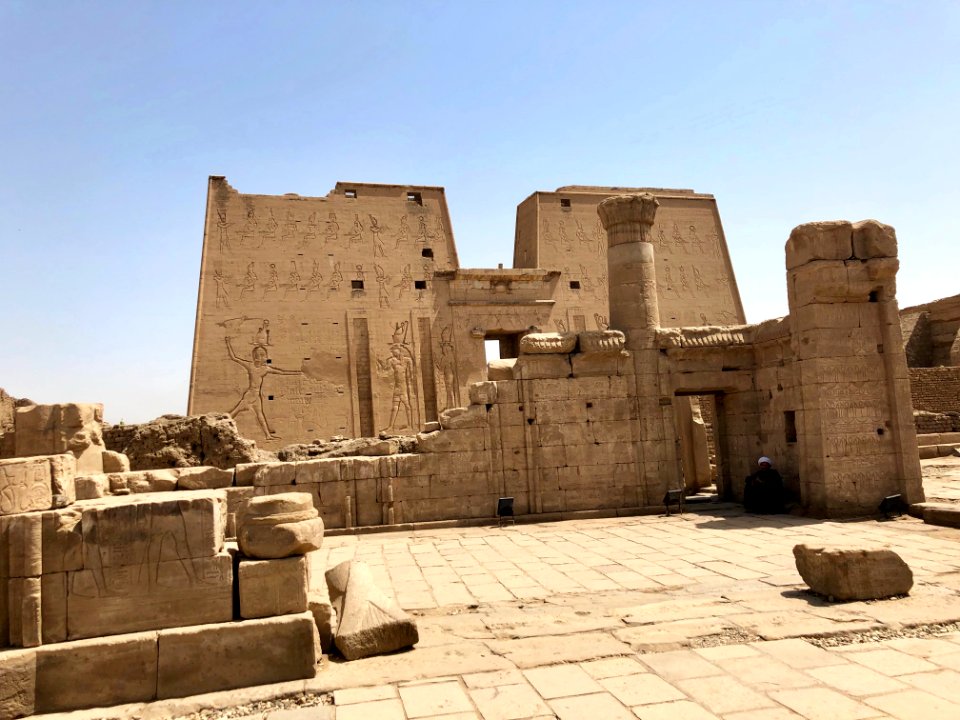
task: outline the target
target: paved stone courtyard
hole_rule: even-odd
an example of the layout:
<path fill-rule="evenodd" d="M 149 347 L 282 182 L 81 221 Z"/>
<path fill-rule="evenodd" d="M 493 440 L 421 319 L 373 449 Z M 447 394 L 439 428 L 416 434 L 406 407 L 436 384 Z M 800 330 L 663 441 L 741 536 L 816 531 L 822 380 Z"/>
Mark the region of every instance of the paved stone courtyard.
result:
<path fill-rule="evenodd" d="M 241 717 L 262 720 L 358 720 L 431 718 L 501 720 L 539 718 L 743 720 L 960 717 L 960 531 L 927 525 L 917 520 L 829 522 L 790 516 L 753 516 L 732 507 L 711 505 L 679 517 L 654 516 L 580 520 L 498 528 L 451 528 L 422 532 L 330 537 L 314 559 L 315 571 L 350 557 L 368 562 L 382 587 L 391 589 L 402 606 L 418 616 L 422 640 L 415 651 L 350 662 L 329 662 L 314 679 L 144 705 L 72 713 L 71 718 Z M 915 586 L 909 597 L 885 601 L 830 603 L 806 592 L 795 569 L 791 548 L 800 541 L 886 543 L 898 551 L 915 572 Z M 277 710 L 271 699 L 306 692 L 323 704 Z M 959 464 L 941 459 L 936 479 L 947 489 Z"/>

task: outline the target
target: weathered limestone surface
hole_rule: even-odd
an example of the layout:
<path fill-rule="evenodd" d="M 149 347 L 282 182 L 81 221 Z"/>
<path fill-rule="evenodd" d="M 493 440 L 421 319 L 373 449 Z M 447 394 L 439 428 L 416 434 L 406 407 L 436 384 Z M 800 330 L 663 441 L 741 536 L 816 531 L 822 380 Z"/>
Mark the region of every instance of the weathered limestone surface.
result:
<path fill-rule="evenodd" d="M 53 501 L 51 470 L 49 459 L 45 457 L 22 459 L 0 460 L 0 516 L 36 510 L 45 510 L 52 507 Z"/>
<path fill-rule="evenodd" d="M 21 650 L 17 651 L 5 651 L 0 654 L 0 718 L 18 718 L 34 714 L 37 710 L 35 703 L 36 689 L 36 650 Z"/>
<path fill-rule="evenodd" d="M 307 573 L 307 562 L 303 555 L 280 559 L 262 560 L 240 559 L 238 570 L 240 616 L 247 619 L 259 618 L 305 612 L 308 608 Z"/>
<path fill-rule="evenodd" d="M 308 611 L 300 614 L 254 620 L 161 631 L 159 635 L 159 655 L 157 679 L 157 697 L 162 698 L 178 697 L 261 684 L 282 682 L 313 677 L 320 658 L 319 640 L 313 617 Z"/>
<path fill-rule="evenodd" d="M 130 462 L 128 457 L 122 453 L 117 452 L 110 450 L 105 450 L 102 454 L 103 469 L 104 473 L 125 472 L 130 471 Z"/>
<path fill-rule="evenodd" d="M 102 436 L 103 422 L 103 405 L 69 403 L 56 405 L 36 405 L 17 408 L 15 419 L 16 432 L 15 453 L 19 456 L 54 455 L 70 452 L 77 460 L 77 470 L 84 472 L 102 472 L 102 454 L 105 449 Z"/>
<path fill-rule="evenodd" d="M 370 569 L 361 561 L 346 561 L 327 571 L 326 575 L 331 601 L 337 612 L 338 624 L 335 636 L 335 645 L 347 660 L 352 660 L 393 651 L 416 644 L 419 640 L 416 621 L 399 607 L 396 602 L 375 585 Z"/>
<path fill-rule="evenodd" d="M 181 468 L 177 474 L 177 488 L 188 490 L 213 489 L 230 487 L 233 483 L 234 475 L 233 470 L 225 470 L 214 467 L 201 467 Z"/>
<path fill-rule="evenodd" d="M 263 559 L 280 558 L 303 554 L 321 547 L 324 527 L 322 520 L 313 505 L 311 496 L 306 493 L 284 493 L 249 499 L 237 515 L 237 538 L 240 549 L 246 557 Z"/>
<path fill-rule="evenodd" d="M 798 571 L 803 579 L 814 592 L 842 601 L 876 599 L 907 594 L 913 586 L 913 574 L 905 562 L 891 549 L 880 547 L 866 548 L 797 544 L 793 550 Z"/>
<path fill-rule="evenodd" d="M 99 638 L 41 647 L 36 651 L 36 712 L 55 712 L 152 700 L 156 696 L 158 633 L 148 632 L 120 636 L 115 638 Z"/>

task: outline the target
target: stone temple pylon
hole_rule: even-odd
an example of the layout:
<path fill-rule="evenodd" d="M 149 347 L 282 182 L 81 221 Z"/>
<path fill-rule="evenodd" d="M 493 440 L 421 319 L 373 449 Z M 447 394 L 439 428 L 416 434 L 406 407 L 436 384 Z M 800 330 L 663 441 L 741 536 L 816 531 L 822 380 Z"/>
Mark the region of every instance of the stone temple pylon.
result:
<path fill-rule="evenodd" d="M 659 373 L 660 354 L 657 348 L 656 335 L 660 322 L 652 229 L 659 203 L 652 194 L 643 193 L 610 197 L 599 204 L 598 213 L 608 239 L 608 279 L 611 328 L 623 331 L 626 336 L 626 349 L 630 352 L 635 383 L 636 423 L 634 434 L 638 472 L 638 488 L 643 488 L 643 497 L 639 498 L 641 505 L 659 505 L 665 490 L 678 488 L 679 476 L 675 448 L 676 442 L 672 394 L 666 386 L 666 376 Z"/>

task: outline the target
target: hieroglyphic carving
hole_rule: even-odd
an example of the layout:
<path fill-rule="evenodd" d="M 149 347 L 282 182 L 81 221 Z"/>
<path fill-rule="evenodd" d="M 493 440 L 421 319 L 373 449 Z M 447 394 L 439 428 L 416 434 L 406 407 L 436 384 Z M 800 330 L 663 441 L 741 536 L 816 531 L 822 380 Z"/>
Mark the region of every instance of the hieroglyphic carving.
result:
<path fill-rule="evenodd" d="M 459 395 L 459 384 L 457 380 L 457 366 L 454 354 L 454 348 L 452 340 L 452 329 L 449 325 L 441 329 L 440 354 L 435 366 L 443 381 L 445 397 L 445 402 L 442 410 L 460 406 Z"/>
<path fill-rule="evenodd" d="M 344 279 L 340 269 L 340 262 L 335 262 L 330 282 L 329 289 L 331 294 L 339 290 L 340 285 Z"/>
<path fill-rule="evenodd" d="M 321 287 L 324 277 L 320 271 L 320 266 L 318 260 L 312 260 L 312 272 L 305 289 L 306 291 L 303 299 L 308 300 L 313 292 L 321 292 L 322 288 Z"/>
<path fill-rule="evenodd" d="M 410 264 L 406 264 L 403 268 L 400 280 L 394 287 L 399 290 L 397 297 L 398 300 L 402 300 L 405 293 L 410 290 L 413 284 L 413 278 L 411 272 L 411 268 Z"/>
<path fill-rule="evenodd" d="M 217 222 L 219 242 L 219 249 L 221 254 L 226 250 L 231 250 L 227 228 L 232 224 L 227 221 L 227 213 L 226 209 L 222 207 L 217 207 L 217 214 L 218 217 Z"/>
<path fill-rule="evenodd" d="M 285 214 L 285 219 L 281 229 L 281 241 L 290 241 L 295 240 L 297 232 L 297 223 L 291 210 L 288 209 Z"/>
<path fill-rule="evenodd" d="M 255 248 L 259 248 L 262 243 L 259 230 L 258 222 L 254 211 L 252 208 L 247 211 L 246 219 L 240 234 L 239 246 L 245 246 L 250 247 L 254 241 L 256 243 Z"/>
<path fill-rule="evenodd" d="M 362 243 L 364 228 L 359 218 L 359 214 L 356 214 L 349 235 L 349 239 L 351 243 L 356 244 Z"/>
<path fill-rule="evenodd" d="M 213 276 L 216 287 L 216 294 L 215 307 L 220 308 L 221 306 L 229 308 L 230 304 L 229 299 L 230 297 L 226 287 L 226 283 L 230 279 L 224 276 L 220 268 L 216 268 Z"/>
<path fill-rule="evenodd" d="M 52 500 L 51 476 L 49 459 L 45 457 L 37 458 L 20 458 L 8 460 L 0 460 L 0 515 L 5 515 L 51 508 Z M 8 550 L 4 546 L 3 553 Z"/>
<path fill-rule="evenodd" d="M 371 233 L 373 244 L 373 257 L 385 257 L 385 253 L 383 241 L 381 235 L 385 228 L 380 225 L 378 218 L 371 214 L 368 215 L 370 222 L 369 229 Z"/>
<path fill-rule="evenodd" d="M 418 216 L 418 234 L 416 239 L 419 244 L 427 244 L 431 236 L 428 231 L 426 217 L 422 214 Z"/>
<path fill-rule="evenodd" d="M 284 289 L 284 299 L 288 298 L 291 292 L 299 293 L 300 289 L 301 278 L 295 261 L 290 261 L 290 269 L 288 275 L 288 281 L 283 285 Z"/>
<path fill-rule="evenodd" d="M 239 299 L 243 299 L 246 293 L 255 291 L 258 278 L 254 268 L 254 262 L 249 262 L 242 282 L 237 285 L 241 288 Z"/>
<path fill-rule="evenodd" d="M 596 313 L 594 315 L 594 319 L 598 330 L 605 331 L 609 329 L 609 321 L 607 316 Z"/>
<path fill-rule="evenodd" d="M 389 294 L 387 288 L 387 284 L 390 280 L 390 276 L 386 274 L 381 265 L 377 264 L 375 266 L 376 279 L 378 286 L 378 301 L 380 309 L 385 309 L 390 307 Z"/>
<path fill-rule="evenodd" d="M 275 263 L 269 263 L 269 277 L 267 282 L 264 286 L 262 297 L 265 298 L 268 293 L 277 293 L 279 290 L 279 273 Z"/>
<path fill-rule="evenodd" d="M 339 238 L 339 226 L 335 212 L 329 212 L 328 217 L 325 223 L 325 229 L 324 233 L 325 241 L 328 247 L 335 247 Z"/>
<path fill-rule="evenodd" d="M 409 326 L 407 321 L 396 323 L 390 346 L 390 355 L 384 359 L 377 359 L 378 374 L 391 382 L 392 390 L 390 417 L 385 432 L 404 430 L 415 430 L 414 419 L 416 394 L 415 363 L 413 355 L 409 348 L 407 335 Z M 399 414 L 403 411 L 403 417 Z"/>
<path fill-rule="evenodd" d="M 408 232 L 407 215 L 401 215 L 396 239 L 395 249 L 400 249 L 401 245 L 406 243 L 408 238 Z"/>

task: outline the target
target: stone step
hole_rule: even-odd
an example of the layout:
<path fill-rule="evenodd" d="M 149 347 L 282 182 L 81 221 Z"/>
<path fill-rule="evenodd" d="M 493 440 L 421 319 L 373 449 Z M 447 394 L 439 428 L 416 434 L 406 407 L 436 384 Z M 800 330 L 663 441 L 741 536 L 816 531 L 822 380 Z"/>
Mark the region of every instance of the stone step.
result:
<path fill-rule="evenodd" d="M 954 455 L 956 450 L 960 447 L 960 443 L 945 443 L 947 444 L 927 445 L 918 445 L 918 453 L 920 459 L 927 459 Z"/>
<path fill-rule="evenodd" d="M 957 528 L 960 528 L 960 504 L 938 503 L 925 503 L 911 504 L 910 514 L 918 517 L 922 517 L 925 523 L 934 525 Z"/>

